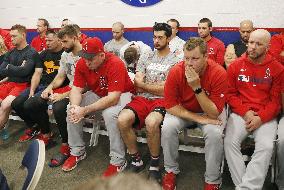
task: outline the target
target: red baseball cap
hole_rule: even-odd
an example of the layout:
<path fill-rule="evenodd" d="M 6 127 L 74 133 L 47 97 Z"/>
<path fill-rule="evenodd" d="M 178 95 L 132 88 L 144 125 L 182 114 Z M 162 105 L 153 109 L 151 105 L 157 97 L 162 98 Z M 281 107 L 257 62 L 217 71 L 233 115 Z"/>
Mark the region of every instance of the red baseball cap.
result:
<path fill-rule="evenodd" d="M 104 52 L 104 47 L 102 42 L 99 38 L 95 37 L 93 38 L 89 38 L 84 41 L 82 45 L 82 49 L 78 54 L 79 56 L 84 58 L 87 59 L 92 59 L 97 53 Z"/>

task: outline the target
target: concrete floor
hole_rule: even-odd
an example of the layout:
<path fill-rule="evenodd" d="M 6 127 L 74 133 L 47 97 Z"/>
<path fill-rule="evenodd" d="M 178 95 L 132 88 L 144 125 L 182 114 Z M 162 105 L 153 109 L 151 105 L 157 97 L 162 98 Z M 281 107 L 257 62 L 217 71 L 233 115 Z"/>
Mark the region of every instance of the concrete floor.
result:
<path fill-rule="evenodd" d="M 58 150 L 60 141 L 58 135 L 57 129 L 53 128 L 57 135 L 58 146 L 54 147 L 46 152 L 46 159 L 44 169 L 40 180 L 37 186 L 36 190 L 67 190 L 72 189 L 81 183 L 97 176 L 100 176 L 107 167 L 109 162 L 109 142 L 107 136 L 102 136 L 100 137 L 98 146 L 94 147 L 87 147 L 87 158 L 80 163 L 76 169 L 70 172 L 63 172 L 60 167 L 56 168 L 50 168 L 47 164 L 54 153 L 55 154 Z M 11 137 L 4 144 L 0 145 L 0 167 L 10 182 L 14 177 L 17 169 L 20 165 L 23 155 L 29 144 L 29 142 L 25 143 L 21 143 L 17 142 L 20 134 L 23 134 L 24 128 L 23 122 L 16 121 L 12 121 L 8 129 L 10 132 Z M 202 190 L 203 188 L 205 166 L 204 155 L 195 153 L 185 152 L 180 152 L 180 166 L 181 172 L 177 180 L 177 190 Z M 222 190 L 233 190 L 234 188 L 227 166 L 225 164 L 223 179 Z M 149 153 L 146 145 L 139 143 L 139 147 L 143 155 L 143 159 L 147 162 L 149 161 Z M 263 190 L 272 190 L 274 189 L 270 181 L 270 170 L 264 186 Z M 89 134 L 85 134 L 86 142 L 89 138 Z M 146 169 L 141 175 L 147 175 Z"/>

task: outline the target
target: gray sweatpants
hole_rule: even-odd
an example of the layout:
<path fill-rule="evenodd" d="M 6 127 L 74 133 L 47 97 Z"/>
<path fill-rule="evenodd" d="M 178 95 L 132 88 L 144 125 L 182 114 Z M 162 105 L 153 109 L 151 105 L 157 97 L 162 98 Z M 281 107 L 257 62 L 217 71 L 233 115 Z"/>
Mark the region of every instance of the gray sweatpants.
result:
<path fill-rule="evenodd" d="M 232 113 L 229 117 L 227 124 L 224 143 L 225 150 L 225 154 L 231 175 L 233 182 L 238 190 L 261 190 L 267 173 L 273 152 L 274 142 L 276 135 L 277 127 L 277 123 L 276 119 L 270 121 L 263 124 L 257 129 L 251 133 L 253 135 L 255 143 L 255 149 L 251 159 L 246 168 L 242 155 L 241 150 L 241 145 L 242 141 L 246 139 L 250 134 L 245 127 L 245 123 L 244 119 L 240 116 L 234 113 Z"/>
<path fill-rule="evenodd" d="M 125 147 L 121 137 L 120 132 L 117 126 L 117 119 L 119 112 L 123 109 L 125 105 L 131 101 L 132 94 L 128 92 L 129 93 L 122 93 L 119 101 L 117 105 L 108 108 L 102 111 L 102 116 L 103 116 L 108 133 L 110 141 L 110 155 L 111 159 L 110 163 L 114 165 L 120 165 L 124 163 L 125 159 Z M 77 156 L 82 155 L 85 151 L 85 143 L 83 139 L 83 123 L 82 121 L 76 124 L 70 122 L 67 117 L 68 142 L 71 150 L 71 155 Z M 89 91 L 82 95 L 84 96 L 80 105 L 80 106 L 84 106 L 89 105 L 97 101 L 100 97 L 94 93 Z M 68 104 L 67 111 L 69 107 Z"/>
<path fill-rule="evenodd" d="M 278 171 L 279 172 L 277 178 L 276 177 L 276 182 L 279 188 L 279 190 L 284 190 L 284 117 L 282 117 L 279 123 L 278 128 L 278 140 L 277 153 Z"/>
<path fill-rule="evenodd" d="M 226 114 L 225 110 L 218 116 L 223 122 L 222 126 L 213 125 L 209 124 L 205 125 L 198 125 L 201 129 L 203 133 L 205 140 L 205 157 L 206 163 L 205 182 L 211 184 L 220 184 L 222 180 L 221 175 L 220 167 L 223 160 L 224 155 L 223 146 L 223 131 L 226 124 Z M 191 125 L 193 122 L 185 120 L 167 113 L 164 118 L 163 125 L 161 131 L 161 143 L 163 148 L 164 160 L 164 167 L 167 172 L 172 172 L 176 174 L 180 172 L 179 168 L 178 159 L 178 152 L 179 142 L 178 135 L 184 127 Z"/>

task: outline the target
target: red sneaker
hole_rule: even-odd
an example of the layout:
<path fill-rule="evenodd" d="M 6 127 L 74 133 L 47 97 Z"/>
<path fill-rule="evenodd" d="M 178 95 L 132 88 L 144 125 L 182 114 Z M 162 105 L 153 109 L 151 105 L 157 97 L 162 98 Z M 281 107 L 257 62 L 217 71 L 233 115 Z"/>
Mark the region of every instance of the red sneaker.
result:
<path fill-rule="evenodd" d="M 204 189 L 205 190 L 219 190 L 220 188 L 220 184 L 209 184 L 205 182 Z"/>
<path fill-rule="evenodd" d="M 46 147 L 49 143 L 50 145 L 50 143 L 52 139 L 51 135 L 50 137 L 46 136 L 42 135 L 44 134 L 39 134 L 37 137 L 38 140 L 42 140 L 44 143 Z"/>
<path fill-rule="evenodd" d="M 70 155 L 69 157 L 64 163 L 62 167 L 62 170 L 67 172 L 72 170 L 76 168 L 78 163 L 80 163 L 78 162 L 86 158 L 86 153 L 85 153 L 80 156 L 76 156 Z"/>
<path fill-rule="evenodd" d="M 41 131 L 39 131 L 35 129 L 31 129 L 29 128 L 25 130 L 24 135 L 20 136 L 19 141 L 20 142 L 24 142 L 28 141 L 32 139 L 41 133 L 39 132 Z"/>
<path fill-rule="evenodd" d="M 174 173 L 170 172 L 171 173 L 166 173 L 163 178 L 162 182 L 162 186 L 163 190 L 175 190 L 176 188 L 176 175 Z"/>
<path fill-rule="evenodd" d="M 69 145 L 61 145 L 60 149 L 60 153 L 65 154 L 63 155 L 69 156 L 70 154 L 70 149 Z"/>
<path fill-rule="evenodd" d="M 116 165 L 109 164 L 108 168 L 105 170 L 102 176 L 103 177 L 108 177 L 118 174 L 118 173 L 123 171 L 123 169 L 124 171 L 127 165 L 127 162 L 125 161 L 123 165 L 119 166 L 114 166 Z"/>

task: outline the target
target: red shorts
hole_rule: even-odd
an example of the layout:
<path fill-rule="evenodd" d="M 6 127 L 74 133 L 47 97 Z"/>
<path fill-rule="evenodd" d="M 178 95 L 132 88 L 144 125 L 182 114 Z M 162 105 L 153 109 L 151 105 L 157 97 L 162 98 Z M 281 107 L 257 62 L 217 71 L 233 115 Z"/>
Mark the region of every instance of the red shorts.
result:
<path fill-rule="evenodd" d="M 71 88 L 67 85 L 68 86 L 61 87 L 53 90 L 53 94 L 54 93 L 62 94 L 71 90 Z"/>
<path fill-rule="evenodd" d="M 135 122 L 133 126 L 133 127 L 137 129 L 141 129 L 145 124 L 145 120 L 146 118 L 149 114 L 150 113 L 154 111 L 161 113 L 164 116 L 166 112 L 165 110 L 164 103 L 164 98 L 155 99 L 151 100 L 140 96 L 135 96 L 132 101 L 126 105 L 124 109 L 128 109 L 132 110 L 135 114 Z"/>
<path fill-rule="evenodd" d="M 17 96 L 21 94 L 21 92 L 25 90 L 29 85 L 28 83 L 21 83 L 9 82 L 5 82 L 0 85 L 0 99 L 2 100 L 6 98 L 7 96 L 11 95 L 16 97 Z"/>

